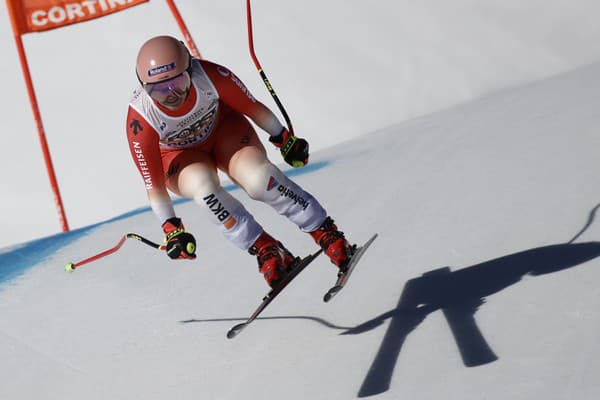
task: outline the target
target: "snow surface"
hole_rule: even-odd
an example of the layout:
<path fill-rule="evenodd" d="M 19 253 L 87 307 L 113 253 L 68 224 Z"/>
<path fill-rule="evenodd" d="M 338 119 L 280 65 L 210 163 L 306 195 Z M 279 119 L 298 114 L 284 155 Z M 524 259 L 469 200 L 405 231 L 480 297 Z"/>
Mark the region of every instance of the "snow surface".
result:
<path fill-rule="evenodd" d="M 292 172 L 295 180 L 319 198 L 352 241 L 362 242 L 376 232 L 380 235 L 361 262 L 347 288 L 327 305 L 320 299 L 336 274 L 325 258 L 317 259 L 254 324 L 232 341 L 224 337 L 228 329 L 249 315 L 267 289 L 252 258 L 225 242 L 192 202 L 178 202 L 177 209 L 199 241 L 199 258 L 193 262 L 170 262 L 162 253 L 130 240 L 115 254 L 82 267 L 73 274 L 63 273 L 63 266 L 114 246 L 125 232 L 134 231 L 157 241 L 160 237 L 156 219 L 145 207 L 143 190 L 119 132 L 123 117 L 115 98 L 127 99 L 127 91 L 109 98 L 104 83 L 93 87 L 101 94 L 47 101 L 48 135 L 66 135 L 55 139 L 64 174 L 79 188 L 65 189 L 85 224 L 96 225 L 8 247 L 0 253 L 0 398 L 142 399 L 342 399 L 367 397 L 381 399 L 596 399 L 600 394 L 596 371 L 600 368 L 600 291 L 598 287 L 600 244 L 596 213 L 600 205 L 599 151 L 600 65 L 592 39 L 598 35 L 593 16 L 600 7 L 592 2 L 527 1 L 446 2 L 390 3 L 329 2 L 318 10 L 264 1 L 254 9 L 260 48 L 313 51 L 313 59 L 281 57 L 286 51 L 264 51 L 263 65 L 290 109 L 297 130 L 316 142 L 310 168 Z M 47 100 L 64 87 L 52 81 L 60 66 L 40 57 L 50 41 L 69 46 L 82 65 L 98 56 L 85 46 L 111 46 L 117 56 L 111 78 L 124 87 L 131 81 L 125 59 L 157 25 L 128 27 L 128 19 L 146 12 L 158 20 L 161 4 L 82 25 L 76 36 L 71 28 L 26 38 L 40 75 L 47 68 Z M 242 78 L 268 102 L 242 48 L 243 27 L 234 33 L 230 19 L 244 17 L 231 1 L 208 6 L 181 2 L 190 25 L 205 56 L 240 69 Z M 6 170 L 20 171 L 4 194 L 7 244 L 52 231 L 53 212 L 34 158 L 21 170 L 23 155 L 10 153 Z M 299 255 L 316 249 L 310 238 L 262 204 L 251 202 L 240 190 L 232 189 L 261 223 Z M 11 102 L 3 101 L 8 129 L 28 132 L 25 95 L 19 99 L 22 82 L 10 80 Z M 364 51 L 351 65 L 364 72 L 347 86 L 345 72 L 323 77 L 314 61 L 350 54 Z M 95 109 L 64 113 L 83 101 L 107 110 L 102 120 L 86 125 Z M 116 143 L 91 143 L 80 131 L 86 127 Z M 389 82 L 390 75 L 411 65 L 414 78 Z M 131 41 L 97 33 L 108 28 L 131 37 Z M 367 61 L 383 71 L 379 76 L 364 75 Z M 364 90 L 355 104 L 341 89 Z M 381 50 L 401 42 L 409 49 L 396 52 Z M 373 38 L 382 39 L 382 48 L 365 50 Z M 70 169 L 66 157 L 89 161 Z M 103 65 L 87 66 L 100 80 Z M 354 42 L 343 35 L 358 25 Z M 315 112 L 326 104 L 331 105 L 331 113 Z M 357 23 L 369 19 L 372 30 Z M 277 34 L 257 28 L 277 27 Z M 312 68 L 309 79 L 299 72 Z M 419 64 L 426 52 L 433 58 Z M 260 9 L 268 11 L 259 23 Z"/>

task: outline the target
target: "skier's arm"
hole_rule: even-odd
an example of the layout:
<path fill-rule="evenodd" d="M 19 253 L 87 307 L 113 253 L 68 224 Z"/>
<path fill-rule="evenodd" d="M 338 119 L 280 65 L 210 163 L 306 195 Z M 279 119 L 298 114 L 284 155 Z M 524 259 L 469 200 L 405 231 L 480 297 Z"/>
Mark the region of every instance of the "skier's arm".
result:
<path fill-rule="evenodd" d="M 289 164 L 295 167 L 302 167 L 308 163 L 309 153 L 309 146 L 307 141 L 291 134 L 280 122 L 272 111 L 263 104 L 254 98 L 242 81 L 232 72 L 225 67 L 212 63 L 206 61 L 202 61 L 202 65 L 217 89 L 220 99 L 234 110 L 247 116 L 262 129 L 269 133 L 270 136 L 269 141 L 279 148 L 283 158 Z"/>
<path fill-rule="evenodd" d="M 196 242 L 194 237 L 186 231 L 180 218 L 176 217 L 171 197 L 167 192 L 159 145 L 159 135 L 136 110 L 130 107 L 128 111 L 127 122 L 127 137 L 131 154 L 134 161 L 144 181 L 150 205 L 154 213 L 162 224 L 161 226 L 165 235 L 166 249 L 167 256 L 173 259 L 195 259 Z"/>
<path fill-rule="evenodd" d="M 176 216 L 174 210 L 171 198 L 167 191 L 166 187 L 159 146 L 159 138 L 158 134 L 150 124 L 134 109 L 131 106 L 128 111 L 127 122 L 127 138 L 132 157 L 144 182 L 150 205 L 155 214 L 161 223 Z"/>
<path fill-rule="evenodd" d="M 249 117 L 254 123 L 266 132 L 272 137 L 280 135 L 285 128 L 272 111 L 253 96 L 240 79 L 227 68 L 204 60 L 201 60 L 202 66 L 215 86 L 222 102 L 226 104 L 234 110 Z"/>

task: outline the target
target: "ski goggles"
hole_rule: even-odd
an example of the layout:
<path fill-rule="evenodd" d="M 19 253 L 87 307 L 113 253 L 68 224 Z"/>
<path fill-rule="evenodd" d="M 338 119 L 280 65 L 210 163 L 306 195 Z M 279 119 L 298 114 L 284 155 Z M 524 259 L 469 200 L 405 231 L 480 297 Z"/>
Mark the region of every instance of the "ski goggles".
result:
<path fill-rule="evenodd" d="M 165 103 L 168 97 L 174 94 L 181 96 L 187 93 L 191 85 L 191 79 L 188 72 L 184 70 L 184 72 L 172 78 L 162 81 L 154 83 L 144 83 L 143 87 L 150 97 L 160 103 Z"/>

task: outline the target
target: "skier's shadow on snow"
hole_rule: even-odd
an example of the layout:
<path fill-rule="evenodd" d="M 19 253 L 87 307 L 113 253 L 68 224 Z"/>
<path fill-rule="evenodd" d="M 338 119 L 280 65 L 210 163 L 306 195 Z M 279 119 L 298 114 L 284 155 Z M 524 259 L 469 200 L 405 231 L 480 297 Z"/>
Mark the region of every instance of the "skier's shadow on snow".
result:
<path fill-rule="evenodd" d="M 341 334 L 359 334 L 374 329 L 390 318 L 390 323 L 380 347 L 359 391 L 358 397 L 365 397 L 382 393 L 389 389 L 392 375 L 405 339 L 425 318 L 428 314 L 438 310 L 442 311 L 452 332 L 465 366 L 472 367 L 487 364 L 498 359 L 476 324 L 474 314 L 484 302 L 486 298 L 518 282 L 526 275 L 534 276 L 557 272 L 573 267 L 600 256 L 600 241 L 576 244 L 563 244 L 537 248 L 513 254 L 454 271 L 447 267 L 433 270 L 408 281 L 405 285 L 396 308 L 346 331 Z"/>

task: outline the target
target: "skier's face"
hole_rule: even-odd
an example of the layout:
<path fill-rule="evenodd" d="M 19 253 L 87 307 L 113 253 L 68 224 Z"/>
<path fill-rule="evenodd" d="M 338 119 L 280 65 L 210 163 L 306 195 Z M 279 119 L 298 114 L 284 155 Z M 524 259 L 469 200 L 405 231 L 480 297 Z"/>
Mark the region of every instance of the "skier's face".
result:
<path fill-rule="evenodd" d="M 179 107 L 185 100 L 189 92 L 191 84 L 191 79 L 188 72 L 184 71 L 183 73 L 167 80 L 156 83 L 147 83 L 142 86 L 151 97 L 160 104 L 168 108 L 175 109 Z"/>

